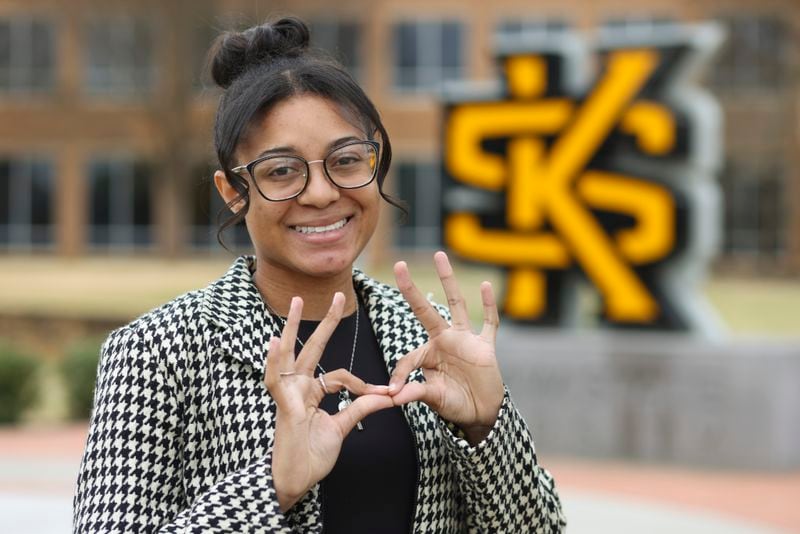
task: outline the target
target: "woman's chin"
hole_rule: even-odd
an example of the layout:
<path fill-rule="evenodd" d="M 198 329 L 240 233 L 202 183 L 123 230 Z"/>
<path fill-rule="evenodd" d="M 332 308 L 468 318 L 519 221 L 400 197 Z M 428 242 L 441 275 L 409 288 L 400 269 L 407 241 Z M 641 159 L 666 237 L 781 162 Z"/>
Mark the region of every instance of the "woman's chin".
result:
<path fill-rule="evenodd" d="M 336 255 L 322 254 L 320 255 L 310 255 L 304 258 L 302 262 L 296 266 L 298 271 L 308 276 L 319 278 L 329 278 L 351 272 L 355 258 L 350 255 Z"/>

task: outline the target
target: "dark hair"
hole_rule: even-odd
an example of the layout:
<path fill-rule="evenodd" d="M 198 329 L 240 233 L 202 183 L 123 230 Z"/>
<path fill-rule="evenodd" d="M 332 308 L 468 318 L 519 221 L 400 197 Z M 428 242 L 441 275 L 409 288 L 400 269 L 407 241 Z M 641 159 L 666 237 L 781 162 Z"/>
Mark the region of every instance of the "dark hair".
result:
<path fill-rule="evenodd" d="M 310 31 L 303 21 L 292 16 L 272 22 L 267 22 L 240 32 L 227 32 L 218 37 L 210 52 L 210 70 L 213 81 L 225 91 L 220 100 L 214 125 L 214 142 L 220 166 L 230 185 L 240 194 L 219 213 L 220 226 L 217 233 L 217 239 L 223 247 L 222 232 L 244 220 L 250 206 L 249 185 L 246 179 L 229 171 L 235 164 L 233 159 L 236 148 L 247 133 L 248 128 L 278 103 L 298 94 L 313 94 L 340 104 L 361 120 L 370 139 L 378 132 L 382 144 L 377 177 L 380 194 L 388 202 L 406 213 L 405 207 L 383 191 L 383 183 L 390 165 L 392 152 L 389 137 L 374 105 L 361 88 L 338 62 L 309 48 Z M 245 203 L 240 210 L 233 210 L 233 206 L 241 201 Z"/>

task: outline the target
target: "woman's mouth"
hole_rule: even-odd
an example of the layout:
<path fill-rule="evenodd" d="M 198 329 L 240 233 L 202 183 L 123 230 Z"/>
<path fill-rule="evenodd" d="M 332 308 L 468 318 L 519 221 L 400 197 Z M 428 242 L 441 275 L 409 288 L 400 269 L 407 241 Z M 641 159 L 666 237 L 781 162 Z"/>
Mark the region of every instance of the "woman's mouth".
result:
<path fill-rule="evenodd" d="M 346 225 L 349 221 L 351 217 L 346 217 L 331 224 L 323 226 L 291 226 L 292 229 L 302 234 L 316 234 L 338 230 Z"/>

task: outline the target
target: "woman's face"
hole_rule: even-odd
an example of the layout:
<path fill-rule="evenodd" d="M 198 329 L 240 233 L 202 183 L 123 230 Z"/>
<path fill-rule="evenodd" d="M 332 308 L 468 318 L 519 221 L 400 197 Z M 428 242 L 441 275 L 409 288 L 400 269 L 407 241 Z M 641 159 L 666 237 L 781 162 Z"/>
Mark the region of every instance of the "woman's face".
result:
<path fill-rule="evenodd" d="M 260 269 L 264 267 L 319 277 L 333 276 L 352 269 L 353 263 L 368 242 L 377 224 L 380 202 L 377 180 L 359 189 L 340 189 L 327 178 L 321 163 L 312 163 L 307 185 L 303 193 L 293 199 L 276 202 L 265 200 L 250 183 L 250 208 L 245 218 L 248 230 L 255 247 Z M 367 140 L 366 133 L 352 120 L 347 120 L 335 103 L 315 95 L 298 95 L 279 103 L 249 129 L 247 137 L 236 150 L 237 165 L 249 163 L 267 151 L 298 156 L 310 161 L 323 159 L 337 146 L 349 140 Z M 217 179 L 217 185 L 226 201 L 234 197 L 234 191 L 224 191 L 227 181 Z M 331 228 L 320 232 L 323 227 Z"/>

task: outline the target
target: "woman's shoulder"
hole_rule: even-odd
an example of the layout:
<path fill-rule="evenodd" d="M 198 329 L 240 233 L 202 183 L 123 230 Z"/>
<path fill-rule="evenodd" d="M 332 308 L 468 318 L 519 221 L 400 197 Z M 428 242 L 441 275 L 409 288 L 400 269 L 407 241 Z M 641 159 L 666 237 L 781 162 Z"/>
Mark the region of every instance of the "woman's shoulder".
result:
<path fill-rule="evenodd" d="M 225 274 L 205 287 L 182 294 L 163 304 L 141 315 L 127 324 L 113 331 L 109 336 L 110 341 L 119 338 L 137 338 L 149 344 L 158 344 L 177 343 L 188 338 L 197 338 L 205 328 L 213 328 L 230 313 L 238 307 L 248 291 L 256 291 L 252 285 L 248 268 L 249 257 L 242 257 L 237 259 Z"/>
<path fill-rule="evenodd" d="M 110 333 L 106 341 L 106 345 L 113 346 L 122 343 L 127 344 L 136 343 L 157 344 L 165 340 L 176 342 L 180 336 L 190 330 L 192 324 L 201 322 L 203 301 L 208 288 L 204 288 L 183 294 L 143 314 L 126 324 L 116 329 Z"/>

